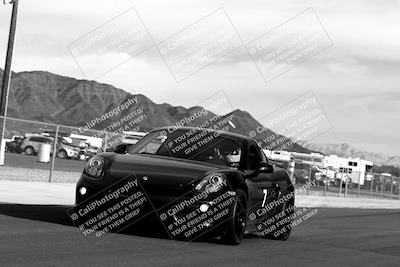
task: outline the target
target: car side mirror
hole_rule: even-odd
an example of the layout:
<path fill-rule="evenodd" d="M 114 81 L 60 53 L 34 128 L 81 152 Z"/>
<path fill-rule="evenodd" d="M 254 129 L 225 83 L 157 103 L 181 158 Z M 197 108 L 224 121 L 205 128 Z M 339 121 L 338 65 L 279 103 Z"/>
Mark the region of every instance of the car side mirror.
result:
<path fill-rule="evenodd" d="M 264 162 L 260 162 L 258 169 L 258 173 L 273 173 L 273 167 L 272 165 L 268 163 L 263 161 Z"/>
<path fill-rule="evenodd" d="M 125 143 L 121 144 L 120 144 L 116 146 L 113 150 L 113 152 L 117 153 L 118 154 L 124 154 L 126 153 L 128 148 L 127 144 L 123 144 Z"/>

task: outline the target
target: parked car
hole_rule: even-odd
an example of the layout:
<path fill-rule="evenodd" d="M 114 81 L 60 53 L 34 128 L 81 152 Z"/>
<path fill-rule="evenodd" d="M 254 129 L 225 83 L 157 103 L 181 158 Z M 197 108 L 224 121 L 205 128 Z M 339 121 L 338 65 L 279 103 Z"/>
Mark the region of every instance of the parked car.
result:
<path fill-rule="evenodd" d="M 134 203 L 132 199 L 146 196 L 146 200 L 139 203 L 151 203 L 151 213 L 165 224 L 167 232 L 180 222 L 186 221 L 190 222 L 171 234 L 186 239 L 192 233 L 200 234 L 205 232 L 213 237 L 219 237 L 224 244 L 238 245 L 244 236 L 245 231 L 256 232 L 263 236 L 281 240 L 288 240 L 291 230 L 290 226 L 294 208 L 294 188 L 285 169 L 270 164 L 262 150 L 253 139 L 241 135 L 206 129 L 183 127 L 171 132 L 166 127 L 152 131 L 132 146 L 120 145 L 115 151 L 97 154 L 88 161 L 76 186 L 76 205 L 71 218 L 75 224 L 85 228 L 84 222 L 78 221 L 89 213 L 88 219 L 97 217 L 103 226 L 108 223 L 115 225 L 125 223 L 133 216 L 142 211 L 142 207 L 137 206 L 139 199 Z M 141 191 L 132 195 L 127 190 L 139 182 Z M 126 217 L 114 224 L 109 220 L 122 214 Z M 129 212 L 129 203 L 138 209 Z M 124 186 L 118 184 L 125 180 L 129 183 Z M 150 220 L 151 216 L 146 216 L 141 220 Z M 185 145 L 179 140 L 188 140 Z M 118 187 L 116 191 L 112 190 L 111 186 Z M 278 224 L 270 225 L 275 219 Z M 116 213 L 121 206 L 125 208 Z"/>
<path fill-rule="evenodd" d="M 54 143 L 52 138 L 40 135 L 31 135 L 26 137 L 25 137 L 22 142 L 20 147 L 21 151 L 25 153 L 27 155 L 35 155 L 38 153 L 40 145 L 44 143 L 45 144 L 50 144 Z"/>
<path fill-rule="evenodd" d="M 6 152 L 13 153 L 21 153 L 21 144 L 23 140 L 23 137 L 21 136 L 13 136 L 11 140 L 7 142 L 6 143 Z"/>
<path fill-rule="evenodd" d="M 86 161 L 88 160 L 98 153 L 100 149 L 92 146 L 89 144 L 85 144 L 85 146 L 84 147 L 80 147 L 77 158 L 75 159 L 78 159 L 82 161 Z"/>
<path fill-rule="evenodd" d="M 79 158 L 79 154 L 81 150 L 79 146 L 74 145 L 72 142 L 68 142 L 69 140 L 65 137 L 61 137 L 59 140 L 58 150 L 57 155 L 57 157 L 61 159 L 65 159 L 70 158 L 77 159 Z"/>

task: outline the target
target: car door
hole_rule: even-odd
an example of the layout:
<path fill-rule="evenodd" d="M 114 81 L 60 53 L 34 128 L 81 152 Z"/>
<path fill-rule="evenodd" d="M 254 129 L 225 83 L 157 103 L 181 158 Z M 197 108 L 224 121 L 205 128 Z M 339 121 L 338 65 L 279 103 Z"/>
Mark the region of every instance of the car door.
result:
<path fill-rule="evenodd" d="M 35 152 L 38 152 L 40 144 L 42 140 L 41 137 L 33 136 L 29 138 L 30 144 L 33 148 Z"/>
<path fill-rule="evenodd" d="M 271 216 L 275 211 L 274 207 L 270 209 L 268 207 L 268 203 L 272 203 L 273 201 L 278 199 L 279 195 L 280 187 L 277 177 L 276 171 L 269 173 L 257 172 L 261 162 L 265 162 L 268 163 L 268 160 L 264 154 L 254 142 L 249 147 L 247 156 L 248 158 L 246 183 L 248 187 L 249 191 L 249 199 L 250 203 L 249 208 L 249 214 L 253 214 L 253 221 L 257 221 L 265 219 L 266 216 Z"/>

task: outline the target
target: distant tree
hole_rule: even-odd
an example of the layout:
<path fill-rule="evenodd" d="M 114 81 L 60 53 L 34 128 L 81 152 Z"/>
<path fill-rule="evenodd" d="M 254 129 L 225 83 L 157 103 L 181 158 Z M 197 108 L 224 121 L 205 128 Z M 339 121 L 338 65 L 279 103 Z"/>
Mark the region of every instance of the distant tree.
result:
<path fill-rule="evenodd" d="M 389 165 L 383 165 L 379 166 L 374 166 L 373 168 L 373 172 L 378 173 L 389 173 L 393 175 L 393 176 L 400 177 L 400 168 L 395 166 Z"/>

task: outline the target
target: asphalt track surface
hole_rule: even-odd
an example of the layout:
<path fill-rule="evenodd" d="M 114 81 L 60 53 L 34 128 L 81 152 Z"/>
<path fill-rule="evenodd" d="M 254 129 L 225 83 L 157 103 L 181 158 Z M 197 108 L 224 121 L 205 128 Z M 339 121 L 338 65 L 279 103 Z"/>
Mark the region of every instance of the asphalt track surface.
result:
<path fill-rule="evenodd" d="M 211 240 L 205 240 L 193 242 L 171 241 L 156 231 L 144 232 L 138 229 L 128 233 L 108 234 L 107 239 L 95 244 L 88 243 L 71 224 L 66 214 L 67 206 L 53 206 L 0 204 L 0 266 L 115 266 L 285 266 L 400 266 L 400 210 L 321 209 L 316 215 L 296 227 L 288 241 L 275 241 L 247 235 L 240 246 L 227 246 Z"/>

